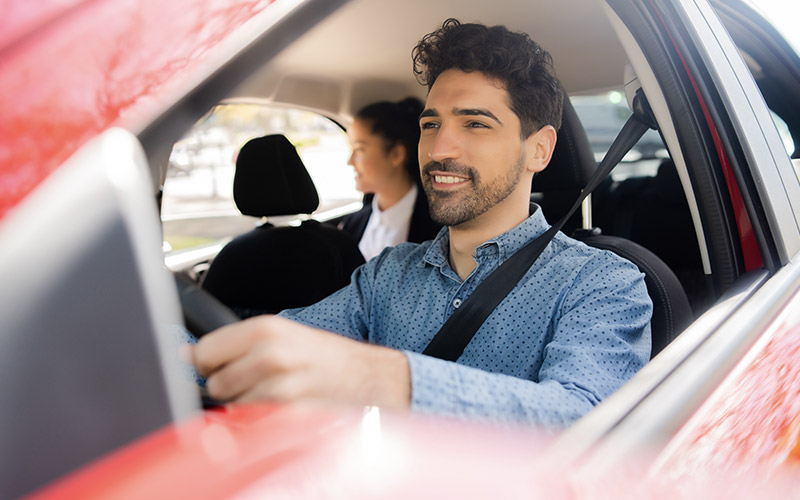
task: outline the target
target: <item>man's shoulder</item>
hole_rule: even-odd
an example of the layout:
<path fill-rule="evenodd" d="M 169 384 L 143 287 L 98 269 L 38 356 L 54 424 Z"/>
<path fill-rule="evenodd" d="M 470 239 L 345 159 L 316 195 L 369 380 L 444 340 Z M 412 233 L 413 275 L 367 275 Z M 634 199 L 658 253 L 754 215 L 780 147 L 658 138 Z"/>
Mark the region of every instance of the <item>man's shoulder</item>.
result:
<path fill-rule="evenodd" d="M 623 270 L 627 270 L 633 273 L 640 273 L 638 267 L 631 261 L 609 250 L 594 247 L 576 239 L 559 232 L 553 240 L 553 253 L 551 258 L 572 260 L 573 266 L 580 263 L 588 267 L 595 269 L 609 266 Z"/>
<path fill-rule="evenodd" d="M 369 262 L 377 269 L 383 268 L 389 266 L 416 264 L 423 262 L 426 254 L 432 242 L 429 240 L 421 243 L 404 242 L 392 247 L 385 248 L 380 254 Z"/>

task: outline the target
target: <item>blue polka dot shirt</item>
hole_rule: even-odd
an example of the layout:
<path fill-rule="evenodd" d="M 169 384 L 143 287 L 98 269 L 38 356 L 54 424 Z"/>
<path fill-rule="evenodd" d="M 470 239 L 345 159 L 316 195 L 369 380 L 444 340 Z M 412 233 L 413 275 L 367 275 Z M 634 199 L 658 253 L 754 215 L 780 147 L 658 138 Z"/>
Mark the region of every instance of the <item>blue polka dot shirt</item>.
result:
<path fill-rule="evenodd" d="M 354 272 L 349 285 L 313 306 L 281 312 L 284 317 L 350 337 L 404 351 L 409 361 L 412 389 L 412 410 L 469 419 L 511 422 L 528 422 L 558 428 L 574 422 L 626 381 L 649 360 L 652 304 L 645 287 L 644 276 L 633 264 L 607 251 L 594 249 L 559 232 L 524 277 L 484 323 L 456 362 L 445 361 L 420 354 L 452 313 L 497 266 L 550 227 L 538 209 L 525 222 L 477 247 L 475 255 L 477 266 L 463 282 L 449 265 L 449 232 L 445 227 L 434 240 L 420 244 L 406 243 L 386 250 Z"/>

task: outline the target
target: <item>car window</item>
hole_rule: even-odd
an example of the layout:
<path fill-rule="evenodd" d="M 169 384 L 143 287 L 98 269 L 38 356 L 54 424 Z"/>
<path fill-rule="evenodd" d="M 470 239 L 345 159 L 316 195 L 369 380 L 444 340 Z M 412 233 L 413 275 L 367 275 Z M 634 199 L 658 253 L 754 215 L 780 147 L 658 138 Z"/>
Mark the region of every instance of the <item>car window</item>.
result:
<path fill-rule="evenodd" d="M 797 149 L 789 128 L 785 121 L 778 115 L 774 111 L 770 110 L 771 116 L 780 136 L 787 154 L 790 158 L 797 178 L 800 180 L 800 158 L 792 158 L 792 157 Z"/>
<path fill-rule="evenodd" d="M 631 114 L 622 91 L 615 90 L 605 93 L 590 95 L 571 96 L 570 100 L 587 133 L 595 158 L 598 163 L 602 160 L 611 144 Z M 612 172 L 611 176 L 614 181 L 620 181 L 630 177 L 650 177 L 655 176 L 660 163 L 669 156 L 660 135 L 654 130 L 648 130 L 617 167 Z"/>
<path fill-rule="evenodd" d="M 797 16 L 800 12 L 800 7 L 797 3 L 784 0 L 750 0 L 770 22 L 774 28 L 778 30 L 788 43 L 792 45 L 794 49 L 800 51 L 800 33 L 798 33 L 796 24 Z"/>
<path fill-rule="evenodd" d="M 787 155 L 791 156 L 795 150 L 795 145 L 788 126 L 784 120 L 778 115 L 774 111 L 770 110 L 772 119 L 778 131 L 787 154 Z"/>
<path fill-rule="evenodd" d="M 178 250 L 214 242 L 243 233 L 253 228 L 257 219 L 239 214 L 233 199 L 233 180 L 236 154 L 249 139 L 269 134 L 282 133 L 295 145 L 315 184 L 320 198 L 320 205 L 314 217 L 325 220 L 325 214 L 337 208 L 358 202 L 362 195 L 356 191 L 352 168 L 347 165 L 350 150 L 347 135 L 341 127 L 328 118 L 307 110 L 250 102 L 236 102 L 217 105 L 204 117 L 174 146 L 170 156 L 167 178 L 164 184 L 161 212 L 166 249 Z"/>
<path fill-rule="evenodd" d="M 771 111 L 771 116 L 780 136 L 786 152 L 790 157 L 796 175 L 799 181 L 800 179 L 800 158 L 791 158 L 794 153 L 797 149 L 789 128 L 785 121 L 773 111 Z"/>

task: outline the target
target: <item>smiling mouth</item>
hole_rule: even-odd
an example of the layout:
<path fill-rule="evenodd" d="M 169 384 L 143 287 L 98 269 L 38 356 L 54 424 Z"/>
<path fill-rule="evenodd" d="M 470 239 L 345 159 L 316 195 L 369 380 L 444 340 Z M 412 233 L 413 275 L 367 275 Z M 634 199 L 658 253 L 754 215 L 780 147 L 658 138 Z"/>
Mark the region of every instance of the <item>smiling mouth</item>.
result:
<path fill-rule="evenodd" d="M 463 188 L 474 182 L 478 175 L 469 166 L 460 164 L 452 160 L 446 160 L 443 162 L 432 161 L 423 166 L 422 173 L 426 178 L 425 183 L 430 185 L 434 190 L 447 191 L 455 190 Z"/>
<path fill-rule="evenodd" d="M 435 174 L 431 173 L 431 179 L 433 180 L 433 184 L 437 187 L 443 188 L 452 187 L 468 183 L 471 179 L 468 177 L 464 177 L 445 174 Z"/>
<path fill-rule="evenodd" d="M 445 184 L 454 184 L 464 182 L 468 180 L 464 178 L 459 177 L 449 176 L 435 175 L 433 177 L 435 182 Z"/>

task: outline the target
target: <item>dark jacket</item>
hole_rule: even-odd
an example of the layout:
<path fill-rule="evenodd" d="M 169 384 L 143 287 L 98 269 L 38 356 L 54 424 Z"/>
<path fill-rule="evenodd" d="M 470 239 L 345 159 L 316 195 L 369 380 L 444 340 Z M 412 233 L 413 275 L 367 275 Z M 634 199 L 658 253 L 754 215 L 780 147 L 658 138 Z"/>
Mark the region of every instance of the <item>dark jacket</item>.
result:
<path fill-rule="evenodd" d="M 429 208 L 426 196 L 423 190 L 419 188 L 412 213 L 407 241 L 416 243 L 420 243 L 434 238 L 438 233 L 441 228 L 441 226 L 432 221 L 429 214 Z M 366 195 L 364 201 L 364 206 L 358 211 L 343 218 L 338 227 L 353 237 L 359 243 L 363 235 L 372 212 L 372 201 L 373 195 Z"/>

